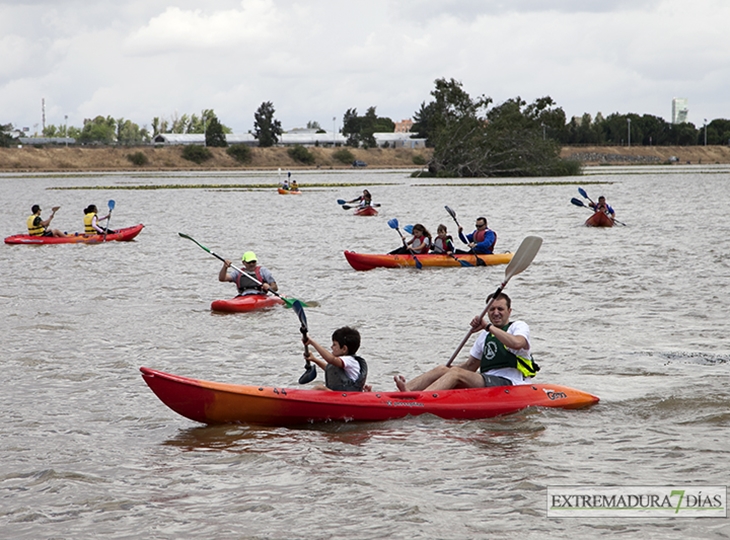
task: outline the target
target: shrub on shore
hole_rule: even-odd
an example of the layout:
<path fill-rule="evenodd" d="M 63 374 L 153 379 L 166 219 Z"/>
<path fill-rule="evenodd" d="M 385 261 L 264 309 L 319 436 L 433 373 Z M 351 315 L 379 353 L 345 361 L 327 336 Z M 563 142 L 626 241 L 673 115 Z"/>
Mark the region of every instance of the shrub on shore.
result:
<path fill-rule="evenodd" d="M 315 156 L 308 150 L 304 146 L 300 145 L 295 145 L 287 150 L 287 154 L 294 160 L 304 164 L 311 164 L 315 162 Z"/>
<path fill-rule="evenodd" d="M 195 145 L 188 145 L 183 148 L 182 153 L 182 158 L 195 163 L 200 164 L 212 158 L 212 154 L 208 148 L 203 146 Z"/>
<path fill-rule="evenodd" d="M 347 149 L 341 149 L 336 151 L 332 154 L 332 158 L 341 163 L 346 164 L 351 164 L 355 159 L 354 155 Z"/>
<path fill-rule="evenodd" d="M 149 159 L 143 152 L 139 151 L 131 154 L 127 154 L 127 159 L 133 164 L 137 166 L 143 166 L 149 164 Z"/>
<path fill-rule="evenodd" d="M 235 144 L 230 146 L 226 149 L 226 153 L 234 159 L 240 163 L 246 163 L 251 161 L 252 157 L 252 151 L 250 147 L 244 144 Z"/>
<path fill-rule="evenodd" d="M 427 161 L 425 157 L 420 154 L 414 154 L 412 157 L 412 162 L 416 165 L 422 166 L 427 164 Z"/>

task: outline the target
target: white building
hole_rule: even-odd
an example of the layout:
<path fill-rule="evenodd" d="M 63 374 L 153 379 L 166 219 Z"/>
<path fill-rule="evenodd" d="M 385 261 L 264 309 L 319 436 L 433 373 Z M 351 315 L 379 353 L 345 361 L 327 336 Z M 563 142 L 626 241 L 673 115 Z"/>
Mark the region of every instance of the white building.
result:
<path fill-rule="evenodd" d="M 673 98 L 672 103 L 672 124 L 679 124 L 687 122 L 688 112 L 688 98 Z"/>
<path fill-rule="evenodd" d="M 321 133 L 310 131 L 295 131 L 297 132 L 284 133 L 279 136 L 278 146 L 292 146 L 296 145 L 309 146 L 331 146 L 335 145 L 344 146 L 347 139 L 340 133 L 325 132 Z M 404 148 L 425 148 L 425 139 L 411 139 L 409 133 L 373 133 L 379 147 Z M 153 144 L 162 145 L 204 145 L 205 141 L 204 134 L 185 134 L 163 133 L 155 136 L 152 140 Z M 250 133 L 242 134 L 225 134 L 226 140 L 229 145 L 238 144 L 245 144 L 251 146 L 258 146 L 258 140 Z"/>

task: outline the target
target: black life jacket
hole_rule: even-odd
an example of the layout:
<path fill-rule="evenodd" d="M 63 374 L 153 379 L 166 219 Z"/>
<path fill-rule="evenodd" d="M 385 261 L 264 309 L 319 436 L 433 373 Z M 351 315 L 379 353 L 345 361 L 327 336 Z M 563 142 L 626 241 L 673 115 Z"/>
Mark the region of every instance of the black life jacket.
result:
<path fill-rule="evenodd" d="M 325 369 L 325 381 L 328 389 L 338 391 L 359 392 L 363 391 L 367 376 L 367 364 L 364 359 L 356 355 L 353 355 L 360 365 L 360 373 L 356 381 L 354 381 L 348 377 L 344 369 L 336 366 L 332 364 L 328 364 Z"/>

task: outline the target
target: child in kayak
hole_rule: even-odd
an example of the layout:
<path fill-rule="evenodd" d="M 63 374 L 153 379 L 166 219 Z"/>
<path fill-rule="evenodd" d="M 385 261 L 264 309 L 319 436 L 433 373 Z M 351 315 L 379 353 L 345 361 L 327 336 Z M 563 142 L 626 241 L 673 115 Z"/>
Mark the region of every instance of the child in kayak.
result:
<path fill-rule="evenodd" d="M 321 359 L 316 357 L 310 352 L 305 354 L 305 359 L 316 364 L 325 371 L 326 388 L 321 386 L 314 388 L 321 390 L 348 391 L 353 392 L 370 390 L 365 384 L 367 376 L 367 364 L 364 359 L 355 354 L 360 347 L 360 333 L 355 329 L 345 326 L 334 331 L 332 335 L 331 352 L 324 348 L 309 336 L 305 336 L 302 341 L 305 345 L 314 347 L 317 352 L 321 355 Z"/>
<path fill-rule="evenodd" d="M 413 226 L 412 232 L 413 237 L 406 242 L 406 246 L 402 246 L 388 253 L 390 254 L 408 254 L 412 252 L 419 254 L 427 254 L 431 246 L 432 235 L 422 224 L 418 223 Z"/>

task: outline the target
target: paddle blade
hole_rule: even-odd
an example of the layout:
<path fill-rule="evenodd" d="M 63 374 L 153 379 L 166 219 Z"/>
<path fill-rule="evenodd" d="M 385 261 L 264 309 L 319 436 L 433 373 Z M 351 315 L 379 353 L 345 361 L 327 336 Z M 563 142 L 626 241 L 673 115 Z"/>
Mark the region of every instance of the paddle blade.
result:
<path fill-rule="evenodd" d="M 413 225 L 408 224 L 403 227 L 403 229 L 406 233 L 411 234 L 412 234 L 413 230 Z"/>
<path fill-rule="evenodd" d="M 308 362 L 305 367 L 305 371 L 299 379 L 299 384 L 306 384 L 312 381 L 316 378 L 317 374 L 316 367 L 314 364 Z"/>
<path fill-rule="evenodd" d="M 397 218 L 392 218 L 387 222 L 390 228 L 394 229 L 398 229 L 399 225 Z"/>
<path fill-rule="evenodd" d="M 341 206 L 341 208 L 344 210 L 348 210 L 353 208 L 352 206 L 346 204 Z"/>
<path fill-rule="evenodd" d="M 111 212 L 115 207 L 115 201 L 113 200 L 109 200 L 108 203 L 108 207 Z"/>
<path fill-rule="evenodd" d="M 308 331 L 308 328 L 306 316 L 302 302 L 298 300 L 293 300 L 292 307 L 299 319 L 304 333 Z"/>
<path fill-rule="evenodd" d="M 585 207 L 585 204 L 580 200 L 576 198 L 572 198 L 571 201 L 572 204 L 581 207 Z"/>
<path fill-rule="evenodd" d="M 514 276 L 525 270 L 531 263 L 538 252 L 543 242 L 542 238 L 535 236 L 528 236 L 523 241 L 505 270 L 505 283 Z"/>
<path fill-rule="evenodd" d="M 337 202 L 337 203 L 341 205 L 346 204 L 346 201 L 342 199 L 338 199 Z"/>
<path fill-rule="evenodd" d="M 589 199 L 588 195 L 587 197 L 587 192 L 582 188 L 578 188 L 578 190 L 579 194 L 585 198 Z"/>
<path fill-rule="evenodd" d="M 443 207 L 446 209 L 446 210 L 455 221 L 456 219 L 456 213 L 448 206 Z"/>

